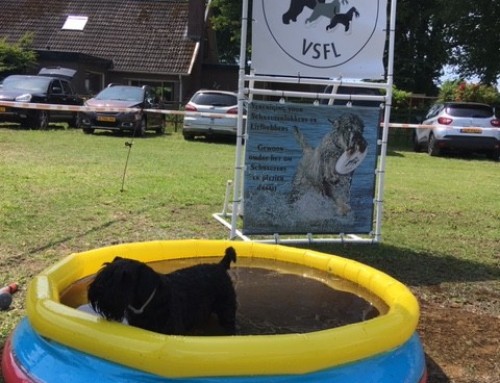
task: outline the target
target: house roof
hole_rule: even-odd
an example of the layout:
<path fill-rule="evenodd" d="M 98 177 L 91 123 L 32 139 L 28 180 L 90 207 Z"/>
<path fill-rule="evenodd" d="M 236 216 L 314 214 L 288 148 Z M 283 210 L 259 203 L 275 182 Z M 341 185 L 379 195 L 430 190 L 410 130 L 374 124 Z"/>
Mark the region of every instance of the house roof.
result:
<path fill-rule="evenodd" d="M 188 13 L 188 0 L 9 0 L 0 0 L 0 38 L 6 37 L 9 42 L 15 42 L 27 32 L 34 32 L 34 49 L 40 51 L 48 50 L 58 52 L 79 53 L 113 61 L 113 71 L 167 74 L 189 74 L 196 49 L 196 42 L 187 37 Z M 82 30 L 67 30 L 62 28 L 69 15 L 74 16 L 85 16 L 89 19 Z"/>

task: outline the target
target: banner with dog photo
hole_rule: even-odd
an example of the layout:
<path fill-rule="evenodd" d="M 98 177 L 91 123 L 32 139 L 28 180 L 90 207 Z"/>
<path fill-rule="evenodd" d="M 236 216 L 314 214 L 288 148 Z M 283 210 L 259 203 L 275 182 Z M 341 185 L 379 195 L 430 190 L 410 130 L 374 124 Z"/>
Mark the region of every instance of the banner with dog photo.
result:
<path fill-rule="evenodd" d="M 244 186 L 243 234 L 299 234 L 303 233 L 340 234 L 367 234 L 372 231 L 373 221 L 375 186 L 375 170 L 377 159 L 377 135 L 381 109 L 375 107 L 333 106 L 252 101 L 248 107 Z"/>

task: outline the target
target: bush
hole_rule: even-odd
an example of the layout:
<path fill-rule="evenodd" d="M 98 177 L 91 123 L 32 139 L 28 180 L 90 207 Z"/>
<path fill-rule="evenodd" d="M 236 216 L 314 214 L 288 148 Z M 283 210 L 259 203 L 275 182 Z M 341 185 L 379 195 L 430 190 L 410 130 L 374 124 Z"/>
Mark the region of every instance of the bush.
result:
<path fill-rule="evenodd" d="M 410 92 L 399 89 L 397 89 L 394 85 L 393 90 L 391 116 L 391 122 L 410 123 L 420 123 L 427 111 L 430 103 L 432 103 L 433 98 L 423 97 L 419 97 L 418 95 L 414 95 Z"/>
<path fill-rule="evenodd" d="M 410 105 L 411 93 L 403 90 L 397 89 L 394 85 L 393 89 L 392 100 L 392 107 L 400 109 L 409 108 Z"/>
<path fill-rule="evenodd" d="M 16 73 L 24 73 L 36 65 L 37 57 L 36 53 L 31 48 L 33 40 L 33 34 L 27 33 L 14 44 L 9 44 L 6 38 L 0 39 L 0 78 Z"/>
<path fill-rule="evenodd" d="M 500 104 L 500 94 L 495 87 L 489 85 L 468 83 L 462 80 L 457 80 L 455 81 L 448 81 L 443 84 L 440 90 L 439 97 L 439 101 L 454 101 L 477 102 L 484 103 L 492 105 L 496 105 Z"/>

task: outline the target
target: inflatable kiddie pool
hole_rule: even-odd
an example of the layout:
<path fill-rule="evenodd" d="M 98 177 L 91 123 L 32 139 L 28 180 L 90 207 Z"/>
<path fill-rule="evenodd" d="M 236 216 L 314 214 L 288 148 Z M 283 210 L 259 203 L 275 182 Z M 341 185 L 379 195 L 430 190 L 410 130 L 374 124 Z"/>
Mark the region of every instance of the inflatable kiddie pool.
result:
<path fill-rule="evenodd" d="M 72 254 L 34 278 L 29 287 L 27 299 L 27 317 L 22 320 L 6 342 L 2 362 L 2 372 L 6 383 L 21 382 L 178 382 L 180 377 L 183 382 L 271 382 L 402 383 L 422 383 L 427 381 L 424 354 L 421 343 L 415 332 L 419 316 L 419 308 L 416 299 L 404 285 L 387 275 L 370 267 L 348 259 L 304 249 L 247 242 L 196 240 L 180 240 L 124 244 Z M 104 262 L 112 261 L 117 255 L 150 263 L 172 259 L 211 258 L 219 260 L 227 246 L 234 246 L 240 259 L 258 259 L 301 265 L 350 281 L 380 298 L 387 306 L 386 312 L 371 319 L 335 328 L 298 334 L 214 336 L 172 336 L 159 334 L 110 321 L 76 309 L 62 302 L 61 297 L 70 286 L 95 274 Z"/>

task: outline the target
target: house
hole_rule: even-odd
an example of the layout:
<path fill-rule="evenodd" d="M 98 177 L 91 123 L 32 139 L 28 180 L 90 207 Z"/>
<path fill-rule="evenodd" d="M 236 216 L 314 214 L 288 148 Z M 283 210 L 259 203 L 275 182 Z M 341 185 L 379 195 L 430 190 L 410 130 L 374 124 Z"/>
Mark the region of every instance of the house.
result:
<path fill-rule="evenodd" d="M 153 85 L 163 100 L 178 105 L 198 89 L 203 87 L 235 90 L 237 86 L 237 69 L 231 67 L 228 72 L 218 64 L 214 33 L 210 28 L 204 0 L 0 0 L 0 38 L 5 38 L 11 43 L 18 41 L 25 33 L 30 32 L 34 34 L 33 49 L 38 53 L 38 67 L 32 70 L 36 74 L 41 67 L 60 66 L 78 70 L 73 83 L 78 93 L 88 96 L 95 94 L 109 83 L 123 83 L 133 85 Z"/>

